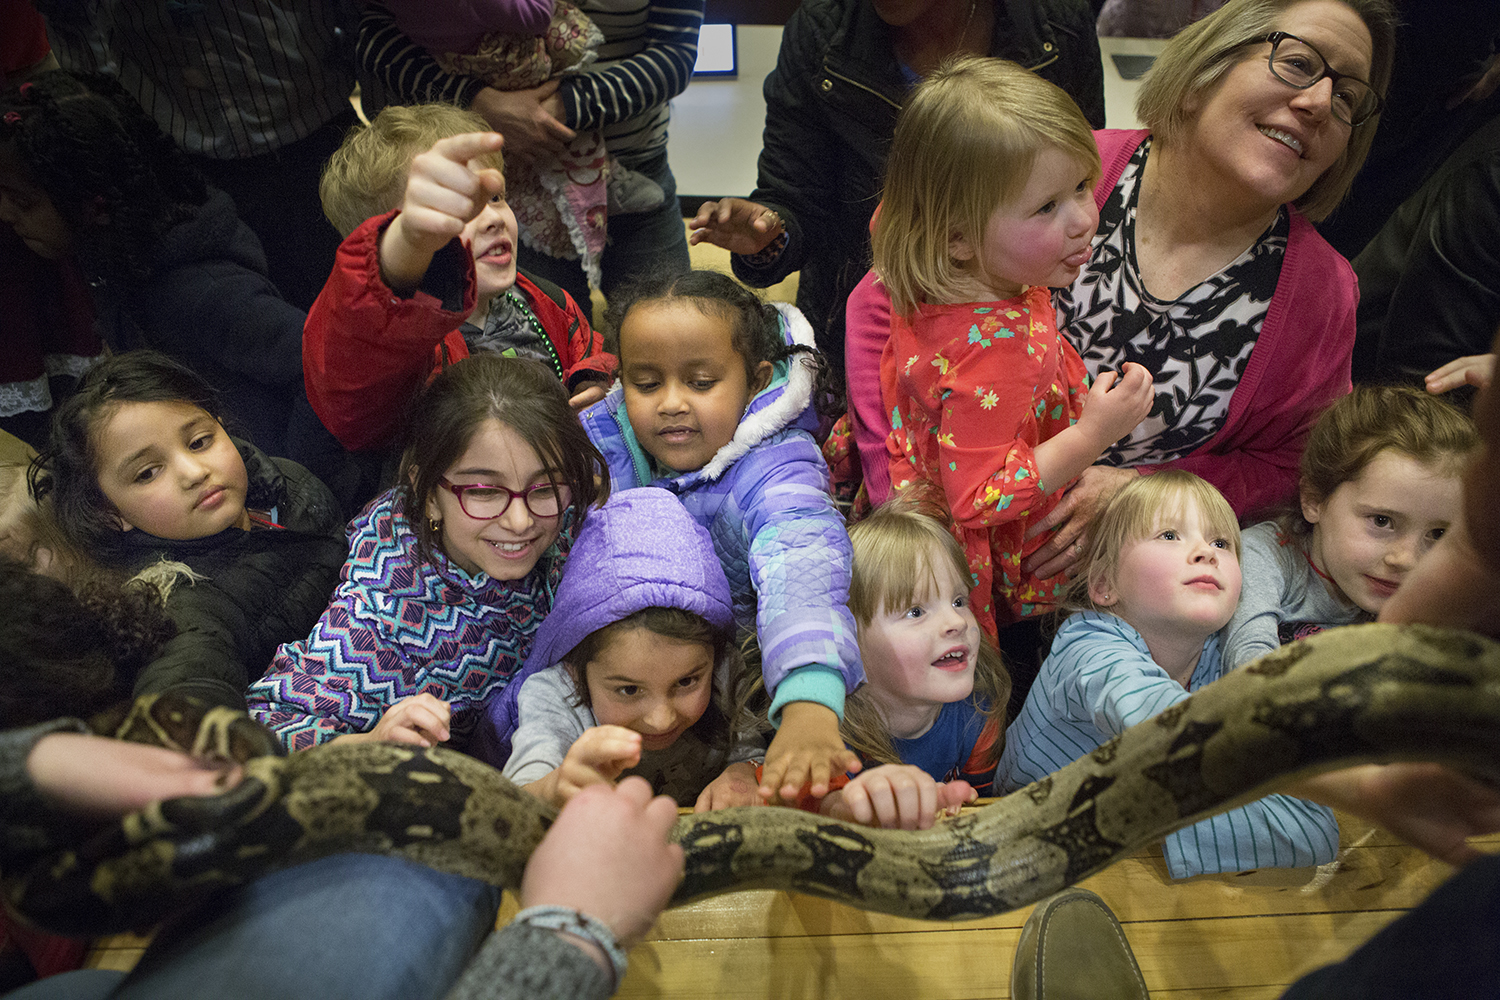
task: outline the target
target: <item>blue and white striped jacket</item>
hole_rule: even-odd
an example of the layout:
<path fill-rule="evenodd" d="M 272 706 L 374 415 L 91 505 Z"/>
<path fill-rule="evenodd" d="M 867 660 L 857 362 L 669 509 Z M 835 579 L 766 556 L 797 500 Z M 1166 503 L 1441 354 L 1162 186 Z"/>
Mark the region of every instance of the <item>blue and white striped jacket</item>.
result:
<path fill-rule="evenodd" d="M 1153 717 L 1224 674 L 1217 633 L 1208 638 L 1187 689 L 1154 662 L 1142 636 L 1121 617 L 1081 611 L 1065 620 L 1016 721 L 1009 727 L 996 781 L 1007 793 L 1037 780 L 1084 756 L 1125 729 Z M 1338 847 L 1338 827 L 1330 808 L 1277 793 L 1207 819 L 1165 837 L 1164 854 L 1173 878 L 1272 867 L 1300 867 L 1333 861 Z"/>

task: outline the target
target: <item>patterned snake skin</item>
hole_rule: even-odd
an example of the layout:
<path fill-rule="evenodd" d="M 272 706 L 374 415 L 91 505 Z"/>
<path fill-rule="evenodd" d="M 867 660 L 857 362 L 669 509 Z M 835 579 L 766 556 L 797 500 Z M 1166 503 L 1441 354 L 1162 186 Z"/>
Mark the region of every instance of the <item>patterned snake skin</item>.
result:
<path fill-rule="evenodd" d="M 1365 761 L 1436 760 L 1491 779 L 1500 778 L 1500 645 L 1470 634 L 1429 628 L 1368 625 L 1333 630 L 1289 646 L 1222 679 L 1040 782 L 925 832 L 884 831 L 840 823 L 786 808 L 742 808 L 684 817 L 673 832 L 686 851 L 686 877 L 672 900 L 674 906 L 737 889 L 776 888 L 829 897 L 863 909 L 942 921 L 995 914 L 1042 899 L 1175 829 L 1263 794 L 1289 778 Z M 386 744 L 328 746 L 284 757 L 268 735 L 234 712 L 199 712 L 161 698 L 141 701 L 116 731 L 122 736 L 245 761 L 246 780 L 224 796 L 159 802 L 75 848 L 57 853 L 6 879 L 6 893 L 19 910 L 42 927 L 73 933 L 103 933 L 143 927 L 221 887 L 243 883 L 270 869 L 340 850 L 389 853 L 500 885 L 517 886 L 527 858 L 556 814 L 483 764 L 442 747 L 423 751 Z"/>

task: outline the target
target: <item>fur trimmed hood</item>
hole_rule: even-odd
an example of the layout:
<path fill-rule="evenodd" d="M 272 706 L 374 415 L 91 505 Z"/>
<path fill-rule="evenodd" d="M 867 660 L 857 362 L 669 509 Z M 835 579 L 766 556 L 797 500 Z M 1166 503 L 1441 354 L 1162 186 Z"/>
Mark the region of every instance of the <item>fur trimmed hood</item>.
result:
<path fill-rule="evenodd" d="M 721 448 L 704 468 L 693 474 L 711 481 L 717 479 L 738 459 L 772 435 L 798 422 L 802 415 L 811 410 L 815 380 L 815 368 L 795 356 L 777 364 L 771 384 L 751 401 L 730 442 Z M 815 348 L 813 332 L 810 324 L 797 307 L 786 303 L 773 303 L 780 314 L 782 334 L 787 344 Z"/>

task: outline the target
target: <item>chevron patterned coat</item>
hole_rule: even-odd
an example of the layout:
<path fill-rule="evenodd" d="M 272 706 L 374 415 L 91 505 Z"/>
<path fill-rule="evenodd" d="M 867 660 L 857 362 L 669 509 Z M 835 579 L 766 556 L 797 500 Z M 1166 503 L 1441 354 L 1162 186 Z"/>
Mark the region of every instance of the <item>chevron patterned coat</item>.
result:
<path fill-rule="evenodd" d="M 549 611 L 574 534 L 570 517 L 557 541 L 525 579 L 512 582 L 470 576 L 435 552 L 435 564 L 419 560 L 411 527 L 395 509 L 394 490 L 373 501 L 349 526 L 350 551 L 333 600 L 307 639 L 282 645 L 266 675 L 252 686 L 247 697 L 251 715 L 277 733 L 291 750 L 304 749 L 345 733 L 369 732 L 393 703 L 425 691 L 452 705 L 451 746 L 464 749 L 479 719 L 479 710 L 490 695 L 502 688 L 528 655 L 538 626 Z"/>

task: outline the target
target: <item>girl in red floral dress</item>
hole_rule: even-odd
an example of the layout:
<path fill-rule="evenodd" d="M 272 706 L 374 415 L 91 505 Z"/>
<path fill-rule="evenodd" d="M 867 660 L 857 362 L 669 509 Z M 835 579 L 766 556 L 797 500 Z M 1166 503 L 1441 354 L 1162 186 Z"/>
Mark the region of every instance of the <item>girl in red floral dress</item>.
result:
<path fill-rule="evenodd" d="M 1099 215 L 1092 196 L 1101 163 L 1088 123 L 1064 91 L 1010 62 L 965 57 L 946 64 L 919 86 L 898 121 L 873 240 L 875 269 L 890 291 L 893 307 L 891 335 L 882 358 L 882 397 L 894 427 L 887 441 L 893 488 L 932 485 L 942 490 L 973 577 L 972 605 L 984 631 L 994 637 L 998 625 L 1052 610 L 1067 581 L 1061 576 L 1039 580 L 1021 571 L 1022 559 L 1045 542 L 1046 535 L 1026 538 L 1028 525 L 1046 515 L 1069 483 L 1147 415 L 1153 402 L 1152 377 L 1138 364 L 1100 375 L 1092 387 L 1077 351 L 1057 331 L 1049 287 L 1070 284 L 1086 262 Z"/>

